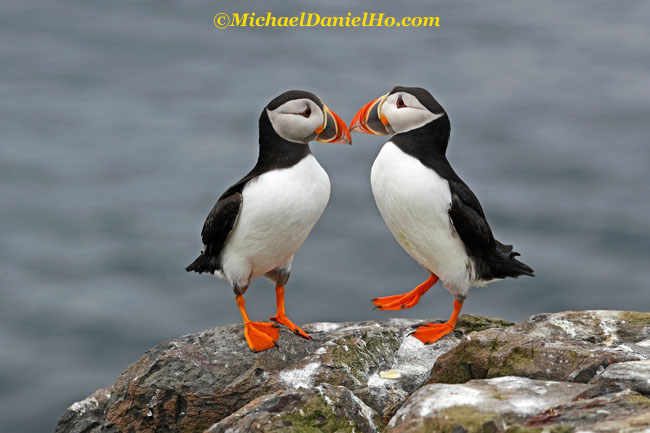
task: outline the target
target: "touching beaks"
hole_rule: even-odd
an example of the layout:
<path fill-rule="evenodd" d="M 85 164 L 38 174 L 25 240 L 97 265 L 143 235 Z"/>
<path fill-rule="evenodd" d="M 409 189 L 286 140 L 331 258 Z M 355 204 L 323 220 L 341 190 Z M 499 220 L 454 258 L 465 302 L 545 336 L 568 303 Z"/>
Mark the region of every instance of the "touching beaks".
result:
<path fill-rule="evenodd" d="M 359 132 L 382 136 L 394 133 L 393 132 L 391 126 L 385 116 L 381 114 L 381 108 L 388 95 L 388 93 L 368 103 L 361 108 L 351 121 L 350 128 L 350 132 Z"/>
<path fill-rule="evenodd" d="M 324 120 L 323 124 L 313 132 L 317 134 L 316 141 L 324 143 L 338 143 L 351 144 L 351 137 L 347 126 L 338 115 L 337 115 L 326 106 L 323 106 Z"/>

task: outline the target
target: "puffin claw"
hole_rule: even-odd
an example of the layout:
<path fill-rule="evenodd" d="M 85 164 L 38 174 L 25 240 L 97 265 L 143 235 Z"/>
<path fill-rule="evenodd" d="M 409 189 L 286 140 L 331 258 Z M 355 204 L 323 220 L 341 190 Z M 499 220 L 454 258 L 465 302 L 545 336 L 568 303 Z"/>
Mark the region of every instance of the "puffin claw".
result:
<path fill-rule="evenodd" d="M 282 325 L 289 329 L 290 331 L 299 336 L 306 339 L 311 339 L 311 337 L 300 328 L 296 325 L 284 314 L 279 314 L 270 318 L 270 319 L 280 325 Z"/>

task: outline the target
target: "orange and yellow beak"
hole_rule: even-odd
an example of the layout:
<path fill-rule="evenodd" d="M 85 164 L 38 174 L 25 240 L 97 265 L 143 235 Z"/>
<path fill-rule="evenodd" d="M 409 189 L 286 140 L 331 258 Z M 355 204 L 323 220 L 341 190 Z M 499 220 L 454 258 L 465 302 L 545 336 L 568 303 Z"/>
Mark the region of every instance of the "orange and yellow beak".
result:
<path fill-rule="evenodd" d="M 381 108 L 388 95 L 384 95 L 372 101 L 362 107 L 351 121 L 350 128 L 350 132 L 359 132 L 382 136 L 393 133 L 389 123 L 385 116 L 381 114 Z"/>
<path fill-rule="evenodd" d="M 338 115 L 337 115 L 326 106 L 323 106 L 324 118 L 324 123 L 313 132 L 316 134 L 316 141 L 324 143 L 338 143 L 351 144 L 351 140 L 350 133 L 346 125 Z"/>

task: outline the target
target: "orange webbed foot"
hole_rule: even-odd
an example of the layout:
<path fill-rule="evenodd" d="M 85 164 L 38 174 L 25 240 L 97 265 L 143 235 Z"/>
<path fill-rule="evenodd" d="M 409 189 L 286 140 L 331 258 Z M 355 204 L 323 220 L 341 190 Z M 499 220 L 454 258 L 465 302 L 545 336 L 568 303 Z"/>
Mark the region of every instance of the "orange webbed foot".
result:
<path fill-rule="evenodd" d="M 412 336 L 416 338 L 425 344 L 432 344 L 451 332 L 455 326 L 448 323 L 432 323 L 420 326 L 419 326 Z"/>
<path fill-rule="evenodd" d="M 266 350 L 276 346 L 279 336 L 279 330 L 277 325 L 273 323 L 261 322 L 254 322 L 250 321 L 244 324 L 244 332 L 246 340 L 250 348 L 254 352 L 258 352 Z"/>
<path fill-rule="evenodd" d="M 415 290 L 404 294 L 402 294 L 372 299 L 372 301 L 375 305 L 377 309 L 382 310 L 399 310 L 413 307 L 415 305 L 418 303 L 421 296 L 419 293 L 415 293 Z"/>
<path fill-rule="evenodd" d="M 384 297 L 376 298 L 372 300 L 377 309 L 384 311 L 385 310 L 399 310 L 415 306 L 419 301 L 422 295 L 428 291 L 438 280 L 438 278 L 435 274 L 431 273 L 428 279 L 408 293 Z"/>
<path fill-rule="evenodd" d="M 296 325 L 284 314 L 279 314 L 269 318 L 273 321 L 286 327 L 291 331 L 302 338 L 311 340 L 313 338 L 309 334 L 305 333 L 301 328 Z"/>
<path fill-rule="evenodd" d="M 463 305 L 462 301 L 455 300 L 453 303 L 454 307 L 452 315 L 448 321 L 444 323 L 431 323 L 419 326 L 412 336 L 418 339 L 425 344 L 432 344 L 451 332 L 456 327 L 457 320 Z"/>

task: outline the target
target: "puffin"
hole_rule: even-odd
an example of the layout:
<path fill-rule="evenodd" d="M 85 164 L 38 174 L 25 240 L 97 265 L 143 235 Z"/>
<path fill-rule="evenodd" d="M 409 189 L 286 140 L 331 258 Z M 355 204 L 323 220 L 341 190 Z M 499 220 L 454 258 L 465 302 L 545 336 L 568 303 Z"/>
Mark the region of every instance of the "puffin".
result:
<path fill-rule="evenodd" d="M 219 197 L 204 223 L 201 235 L 204 247 L 197 259 L 187 267 L 185 271 L 211 274 L 229 282 L 235 294 L 236 302 L 243 319 L 245 339 L 253 353 L 276 347 L 279 336 L 278 323 L 307 340 L 312 338 L 286 316 L 284 300 L 285 286 L 289 279 L 294 255 L 306 239 L 326 208 L 330 194 L 330 182 L 327 174 L 310 151 L 309 143 L 314 140 L 323 143 L 351 143 L 349 131 L 345 122 L 325 105 L 319 97 L 307 91 L 293 90 L 281 94 L 267 104 L 259 119 L 259 156 L 256 164 L 250 172 L 231 186 Z M 252 279 L 263 276 L 275 283 L 277 314 L 270 318 L 271 322 L 252 321 L 247 315 L 244 296 Z"/>
<path fill-rule="evenodd" d="M 364 105 L 354 117 L 350 125 L 350 131 L 382 136 L 393 135 L 376 157 L 371 170 L 371 188 L 379 211 L 392 234 L 405 251 L 429 273 L 428 279 L 408 293 L 372 299 L 378 310 L 398 310 L 412 307 L 439 279 L 454 298 L 452 315 L 446 323 L 430 323 L 419 326 L 412 335 L 425 344 L 434 343 L 454 329 L 470 287 L 481 287 L 493 281 L 509 277 L 534 276 L 534 270 L 515 258 L 520 255 L 509 245 L 504 244 L 495 239 L 480 203 L 474 193 L 452 168 L 446 156 L 451 127 L 447 113 L 433 96 L 424 88 L 396 86 L 388 93 Z"/>

